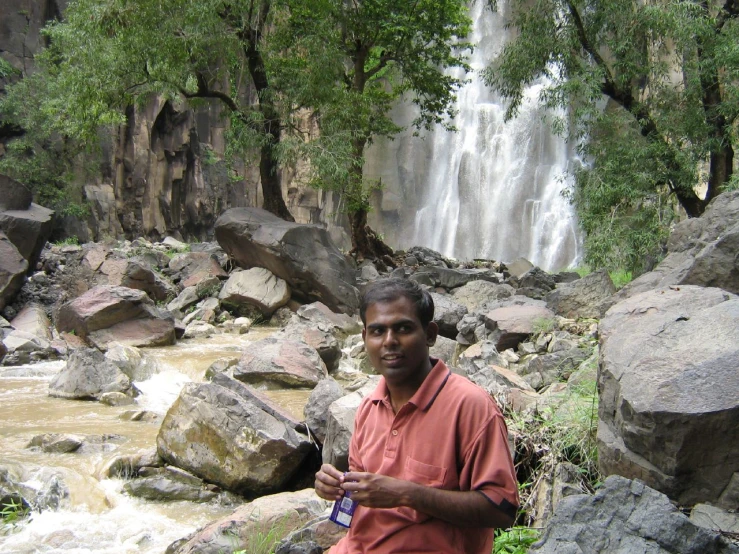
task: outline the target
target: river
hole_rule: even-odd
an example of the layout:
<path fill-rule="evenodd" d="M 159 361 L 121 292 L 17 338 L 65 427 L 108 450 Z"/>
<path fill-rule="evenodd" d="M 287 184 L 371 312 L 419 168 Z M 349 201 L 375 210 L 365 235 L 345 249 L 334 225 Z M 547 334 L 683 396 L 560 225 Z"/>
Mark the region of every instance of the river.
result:
<path fill-rule="evenodd" d="M 100 478 L 100 469 L 112 457 L 154 448 L 161 418 L 151 422 L 125 420 L 120 417 L 131 410 L 145 410 L 164 416 L 186 382 L 202 381 L 206 370 L 217 358 L 238 357 L 245 344 L 271 334 L 276 329 L 256 328 L 244 335 L 222 334 L 206 338 L 185 340 L 172 347 L 140 349 L 153 374 L 149 379 L 134 383 L 142 391 L 134 406 L 111 407 L 97 402 L 68 400 L 48 396 L 48 385 L 54 375 L 64 367 L 64 361 L 44 362 L 32 365 L 0 367 L 0 467 L 51 468 L 61 474 L 70 494 L 63 508 L 32 513 L 31 517 L 13 529 L 0 528 L 0 551 L 4 554 L 58 553 L 71 554 L 93 553 L 102 554 L 162 554 L 170 543 L 189 534 L 207 522 L 232 512 L 236 507 L 186 502 L 156 503 L 133 498 L 122 493 L 123 479 Z M 44 433 L 68 433 L 84 435 L 116 434 L 123 437 L 122 442 L 106 445 L 112 450 L 65 454 L 46 453 L 26 447 L 33 437 Z M 310 390 L 264 391 L 300 419 Z M 48 475 L 48 471 L 30 471 L 27 486 Z"/>

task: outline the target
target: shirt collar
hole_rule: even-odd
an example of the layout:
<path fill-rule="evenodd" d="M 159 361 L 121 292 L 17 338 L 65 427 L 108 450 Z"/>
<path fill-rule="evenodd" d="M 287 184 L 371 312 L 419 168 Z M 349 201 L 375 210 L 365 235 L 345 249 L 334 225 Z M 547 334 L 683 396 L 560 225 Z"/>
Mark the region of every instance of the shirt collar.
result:
<path fill-rule="evenodd" d="M 426 377 L 421 385 L 408 402 L 425 412 L 429 409 L 446 383 L 451 372 L 442 360 L 434 358 L 430 358 L 432 369 Z M 389 393 L 384 376 L 368 399 L 374 403 L 377 403 L 389 398 Z"/>

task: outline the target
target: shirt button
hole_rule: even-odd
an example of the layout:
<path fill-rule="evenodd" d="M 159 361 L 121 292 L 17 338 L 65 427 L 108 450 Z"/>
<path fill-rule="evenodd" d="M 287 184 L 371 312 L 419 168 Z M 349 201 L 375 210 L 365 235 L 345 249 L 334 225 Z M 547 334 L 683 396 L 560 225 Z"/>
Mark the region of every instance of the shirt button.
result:
<path fill-rule="evenodd" d="M 398 435 L 398 431 L 396 430 L 392 430 L 392 434 L 393 436 L 397 436 Z"/>

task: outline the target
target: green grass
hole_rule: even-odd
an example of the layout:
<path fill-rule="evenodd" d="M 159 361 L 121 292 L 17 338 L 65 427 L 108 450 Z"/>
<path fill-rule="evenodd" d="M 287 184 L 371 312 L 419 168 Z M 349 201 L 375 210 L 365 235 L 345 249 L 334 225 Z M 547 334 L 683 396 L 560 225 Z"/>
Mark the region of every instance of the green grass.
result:
<path fill-rule="evenodd" d="M 277 547 L 283 538 L 289 534 L 293 527 L 289 523 L 289 516 L 284 516 L 280 520 L 267 523 L 259 524 L 257 529 L 253 530 L 249 535 L 247 544 L 245 548 L 234 550 L 232 554 L 274 554 Z"/>
<path fill-rule="evenodd" d="M 22 500 L 17 500 L 7 496 L 6 499 L 0 506 L 0 535 L 9 533 L 16 529 L 21 520 L 29 516 L 30 509 L 23 504 Z"/>
<path fill-rule="evenodd" d="M 633 277 L 632 272 L 622 269 L 616 269 L 614 270 L 609 270 L 609 274 L 617 290 L 619 290 L 632 281 Z M 579 274 L 581 278 L 593 272 L 589 265 L 584 265 L 571 269 L 572 270 Z"/>
<path fill-rule="evenodd" d="M 52 243 L 56 246 L 62 247 L 63 246 L 75 245 L 79 245 L 79 241 L 78 237 L 74 236 L 70 236 L 62 240 Z"/>
<path fill-rule="evenodd" d="M 538 539 L 540 534 L 538 530 L 526 527 L 517 526 L 506 530 L 497 529 L 495 532 L 495 541 L 493 550 L 493 554 L 525 554 L 530 546 Z"/>

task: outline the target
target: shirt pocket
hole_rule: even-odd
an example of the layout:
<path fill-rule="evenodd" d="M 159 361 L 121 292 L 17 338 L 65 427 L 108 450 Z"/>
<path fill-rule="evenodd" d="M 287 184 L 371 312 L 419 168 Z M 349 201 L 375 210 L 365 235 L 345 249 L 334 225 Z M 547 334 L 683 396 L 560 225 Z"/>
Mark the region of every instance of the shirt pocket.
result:
<path fill-rule="evenodd" d="M 447 468 L 432 465 L 407 457 L 405 465 L 405 472 L 407 480 L 423 485 L 430 486 L 436 488 L 442 488 L 444 484 L 447 472 Z"/>

